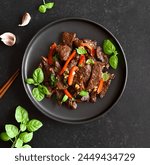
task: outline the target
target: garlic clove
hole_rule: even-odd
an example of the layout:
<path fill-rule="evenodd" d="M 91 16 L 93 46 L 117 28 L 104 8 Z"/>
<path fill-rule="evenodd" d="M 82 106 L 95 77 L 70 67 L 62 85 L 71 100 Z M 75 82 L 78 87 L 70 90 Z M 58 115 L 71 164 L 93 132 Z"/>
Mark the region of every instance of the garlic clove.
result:
<path fill-rule="evenodd" d="M 16 37 L 13 33 L 7 32 L 6 32 L 1 35 L 0 36 L 1 40 L 5 45 L 9 46 L 13 46 L 16 42 Z"/>
<path fill-rule="evenodd" d="M 22 23 L 17 26 L 24 26 L 28 25 L 31 19 L 31 17 L 29 13 L 25 13 L 22 18 Z"/>

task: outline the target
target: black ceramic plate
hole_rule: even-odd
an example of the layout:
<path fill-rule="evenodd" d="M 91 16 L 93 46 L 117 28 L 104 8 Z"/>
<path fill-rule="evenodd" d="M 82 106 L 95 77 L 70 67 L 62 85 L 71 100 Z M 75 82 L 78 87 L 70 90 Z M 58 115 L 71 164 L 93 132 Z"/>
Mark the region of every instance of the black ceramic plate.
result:
<path fill-rule="evenodd" d="M 106 28 L 101 25 L 94 22 L 86 19 L 72 18 L 65 18 L 67 19 L 62 19 L 51 23 L 46 26 L 39 31 L 34 37 L 29 44 L 27 48 L 23 59 L 22 68 L 22 77 L 24 86 L 27 93 L 30 99 L 35 106 L 43 113 L 49 117 L 58 121 L 69 123 L 84 123 L 96 119 L 106 112 L 111 109 L 114 104 L 118 101 L 124 91 L 127 79 L 127 64 L 126 60 L 125 55 L 121 46 L 115 37 Z M 72 110 L 68 109 L 65 105 L 60 106 L 54 101 L 45 98 L 42 102 L 37 102 L 32 96 L 31 92 L 33 87 L 30 85 L 25 84 L 25 80 L 27 77 L 31 77 L 33 70 L 38 66 L 42 56 L 46 56 L 48 54 L 50 43 L 55 42 L 60 43 L 61 33 L 65 31 L 70 32 L 76 32 L 79 38 L 88 38 L 97 41 L 100 46 L 104 39 L 112 39 L 115 44 L 119 53 L 118 58 L 119 56 L 119 66 L 117 70 L 111 70 L 112 73 L 115 73 L 116 77 L 113 81 L 106 95 L 103 99 L 97 99 L 97 103 L 79 103 L 77 110 Z"/>

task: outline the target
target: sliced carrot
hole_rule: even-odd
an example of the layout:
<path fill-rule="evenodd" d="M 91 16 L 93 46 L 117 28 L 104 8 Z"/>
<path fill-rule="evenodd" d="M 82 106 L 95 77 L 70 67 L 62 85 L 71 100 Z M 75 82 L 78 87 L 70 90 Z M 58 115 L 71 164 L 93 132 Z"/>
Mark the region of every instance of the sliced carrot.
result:
<path fill-rule="evenodd" d="M 83 66 L 85 62 L 85 56 L 83 55 L 81 55 L 80 58 L 78 65 L 79 66 Z"/>
<path fill-rule="evenodd" d="M 53 56 L 56 49 L 56 45 L 57 47 L 56 43 L 53 43 L 50 48 L 50 50 L 48 56 L 48 63 L 51 65 L 53 62 Z"/>
<path fill-rule="evenodd" d="M 98 86 L 97 92 L 98 94 L 102 91 L 104 82 L 103 79 L 101 79 Z"/>
<path fill-rule="evenodd" d="M 65 64 L 59 74 L 62 75 L 63 73 L 66 69 L 70 61 L 74 58 L 76 54 L 76 50 L 74 50 L 67 60 Z"/>
<path fill-rule="evenodd" d="M 65 90 L 64 88 L 64 93 L 70 98 L 72 99 L 73 97 L 66 88 Z"/>
<path fill-rule="evenodd" d="M 73 66 L 70 71 L 69 73 L 68 80 L 68 85 L 72 85 L 75 73 L 76 70 L 77 72 L 78 68 L 77 66 Z"/>

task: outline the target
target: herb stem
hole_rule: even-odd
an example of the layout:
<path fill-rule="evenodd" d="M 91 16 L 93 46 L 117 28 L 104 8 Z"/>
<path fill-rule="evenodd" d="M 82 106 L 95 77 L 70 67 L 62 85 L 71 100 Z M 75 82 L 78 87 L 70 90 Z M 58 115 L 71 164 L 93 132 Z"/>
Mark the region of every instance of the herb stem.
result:
<path fill-rule="evenodd" d="M 19 136 L 21 131 L 19 129 L 19 132 L 17 136 L 16 136 L 14 141 L 11 147 L 12 148 L 14 148 L 17 141 L 18 137 Z"/>
<path fill-rule="evenodd" d="M 44 1 L 46 0 L 43 0 L 43 2 L 44 6 L 46 2 Z"/>

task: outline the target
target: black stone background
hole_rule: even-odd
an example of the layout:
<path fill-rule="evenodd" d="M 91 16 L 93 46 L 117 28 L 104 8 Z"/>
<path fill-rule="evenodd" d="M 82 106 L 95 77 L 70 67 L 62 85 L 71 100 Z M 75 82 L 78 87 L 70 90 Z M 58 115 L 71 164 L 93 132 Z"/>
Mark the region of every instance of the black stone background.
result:
<path fill-rule="evenodd" d="M 150 66 L 150 1 L 146 0 L 81 0 L 54 0 L 56 6 L 51 10 L 50 10 L 45 14 L 41 14 L 36 10 L 42 1 L 43 0 L 23 0 L 19 1 L 15 0 L 7 1 L 0 0 L 0 34 L 1 34 L 7 31 L 13 32 L 17 37 L 17 44 L 13 47 L 8 47 L 0 43 L 0 86 L 14 73 L 17 68 L 21 66 L 23 55 L 27 45 L 36 32 L 48 23 L 61 18 L 74 16 L 87 18 L 95 21 L 103 25 L 111 31 L 118 39 L 122 45 L 126 54 L 129 72 L 128 80 L 125 92 L 118 104 L 108 113 L 98 120 L 84 125 L 75 125 L 63 124 L 52 120 L 45 116 L 34 107 L 27 96 L 22 85 L 21 74 L 7 93 L 0 101 L 0 131 L 3 131 L 5 123 L 16 123 L 14 117 L 15 108 L 17 105 L 21 105 L 27 109 L 31 117 L 40 119 L 44 125 L 35 135 L 31 143 L 32 147 L 115 147 L 150 147 L 150 78 L 149 74 Z M 27 27 L 18 27 L 21 17 L 25 11 L 29 12 L 33 19 Z M 0 147 L 10 147 L 10 143 L 0 141 Z"/>

